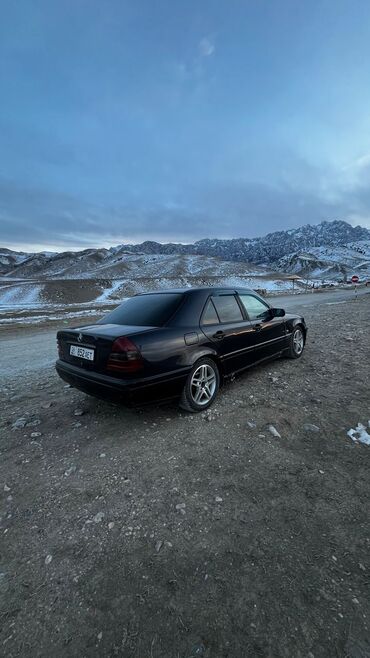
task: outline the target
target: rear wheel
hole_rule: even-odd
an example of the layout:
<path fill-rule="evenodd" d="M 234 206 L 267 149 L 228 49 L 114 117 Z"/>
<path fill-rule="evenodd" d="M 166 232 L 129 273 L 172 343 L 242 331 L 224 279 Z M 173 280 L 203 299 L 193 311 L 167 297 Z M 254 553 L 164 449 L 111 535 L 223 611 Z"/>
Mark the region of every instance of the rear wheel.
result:
<path fill-rule="evenodd" d="M 213 402 L 216 397 L 219 388 L 220 378 L 219 372 L 217 366 L 213 360 L 205 357 L 197 362 L 190 373 L 183 390 L 180 402 L 180 407 L 191 412 L 199 412 L 208 408 Z"/>
<path fill-rule="evenodd" d="M 290 358 L 299 358 L 302 354 L 304 349 L 305 343 L 305 335 L 302 327 L 300 326 L 295 327 L 291 336 L 289 350 L 286 355 Z"/>

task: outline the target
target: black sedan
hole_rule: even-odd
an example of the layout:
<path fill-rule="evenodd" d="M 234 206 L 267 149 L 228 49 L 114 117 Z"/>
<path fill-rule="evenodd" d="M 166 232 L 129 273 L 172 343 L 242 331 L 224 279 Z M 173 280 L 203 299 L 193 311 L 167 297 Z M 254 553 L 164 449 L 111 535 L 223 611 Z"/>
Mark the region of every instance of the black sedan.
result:
<path fill-rule="evenodd" d="M 295 359 L 302 355 L 306 339 L 307 329 L 303 317 L 288 314 L 282 309 L 274 308 L 252 290 L 206 287 L 140 294 L 128 299 L 95 324 L 59 331 L 57 335 L 59 358 L 56 363 L 57 372 L 65 381 L 87 393 L 97 396 L 120 400 L 130 405 L 169 399 L 178 398 L 182 408 L 192 412 L 203 411 L 211 405 L 223 380 L 256 364 L 283 355 Z"/>

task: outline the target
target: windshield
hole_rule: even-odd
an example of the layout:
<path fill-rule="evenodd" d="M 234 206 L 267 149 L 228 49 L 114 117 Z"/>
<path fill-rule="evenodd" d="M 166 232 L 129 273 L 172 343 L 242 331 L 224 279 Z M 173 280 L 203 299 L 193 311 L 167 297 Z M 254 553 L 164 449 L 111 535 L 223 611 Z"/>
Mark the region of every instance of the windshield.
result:
<path fill-rule="evenodd" d="M 171 317 L 179 305 L 183 297 L 183 294 L 177 293 L 159 293 L 157 294 L 139 295 L 128 299 L 101 320 L 99 324 L 118 324 L 136 326 L 163 326 Z"/>

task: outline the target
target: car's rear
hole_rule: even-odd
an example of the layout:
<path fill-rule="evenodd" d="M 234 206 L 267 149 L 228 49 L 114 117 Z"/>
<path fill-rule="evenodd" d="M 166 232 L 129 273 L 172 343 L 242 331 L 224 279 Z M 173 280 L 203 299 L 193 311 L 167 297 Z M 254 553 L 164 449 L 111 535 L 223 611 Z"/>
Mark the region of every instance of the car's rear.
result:
<path fill-rule="evenodd" d="M 65 382 L 90 394 L 111 399 L 118 398 L 128 404 L 163 397 L 163 381 L 166 377 L 166 369 L 157 354 L 161 355 L 160 347 L 166 340 L 170 343 L 170 330 L 166 329 L 166 324 L 176 311 L 182 300 L 181 293 L 157 294 L 136 296 L 125 302 L 96 324 L 63 330 L 57 332 L 57 339 L 59 358 L 56 364 L 57 372 Z"/>
<path fill-rule="evenodd" d="M 140 334 L 148 331 L 148 327 L 128 327 L 120 325 L 107 324 L 87 326 L 75 329 L 59 331 L 57 337 L 59 359 L 56 364 L 57 372 L 62 378 L 73 386 L 92 394 L 104 397 L 118 396 L 130 403 L 131 399 L 130 387 L 137 378 L 145 375 L 145 363 L 141 353 L 134 340 L 135 335 L 139 338 Z"/>

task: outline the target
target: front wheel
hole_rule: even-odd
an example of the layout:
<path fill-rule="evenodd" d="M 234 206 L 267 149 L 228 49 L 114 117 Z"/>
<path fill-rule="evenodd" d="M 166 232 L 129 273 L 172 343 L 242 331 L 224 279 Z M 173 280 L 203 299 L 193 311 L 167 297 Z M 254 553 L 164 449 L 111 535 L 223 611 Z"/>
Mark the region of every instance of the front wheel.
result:
<path fill-rule="evenodd" d="M 289 350 L 286 355 L 290 358 L 299 358 L 302 354 L 304 349 L 305 343 L 305 337 L 304 332 L 301 326 L 297 326 L 299 327 L 295 327 L 291 336 Z"/>
<path fill-rule="evenodd" d="M 183 390 L 180 402 L 180 407 L 191 412 L 199 412 L 205 410 L 214 402 L 219 388 L 220 380 L 219 372 L 217 366 L 213 360 L 205 357 L 197 362 L 193 367 L 189 375 Z"/>

